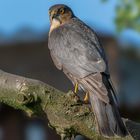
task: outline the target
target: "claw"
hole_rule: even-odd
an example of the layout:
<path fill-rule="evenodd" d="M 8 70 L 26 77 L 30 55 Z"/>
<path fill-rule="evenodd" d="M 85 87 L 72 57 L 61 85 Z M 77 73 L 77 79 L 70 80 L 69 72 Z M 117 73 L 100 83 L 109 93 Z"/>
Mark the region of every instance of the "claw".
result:
<path fill-rule="evenodd" d="M 74 92 L 77 93 L 78 91 L 78 83 L 76 83 L 75 86 Z"/>
<path fill-rule="evenodd" d="M 87 91 L 86 94 L 84 98 L 84 102 L 87 103 L 88 103 L 89 99 L 89 95 Z"/>

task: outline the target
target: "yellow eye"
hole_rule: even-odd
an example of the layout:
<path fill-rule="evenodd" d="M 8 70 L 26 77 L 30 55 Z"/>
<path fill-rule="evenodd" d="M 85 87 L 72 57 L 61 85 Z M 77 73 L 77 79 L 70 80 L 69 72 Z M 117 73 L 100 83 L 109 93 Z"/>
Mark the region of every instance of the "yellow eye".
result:
<path fill-rule="evenodd" d="M 63 8 L 61 9 L 60 10 L 60 14 L 64 14 L 64 12 L 65 12 Z"/>

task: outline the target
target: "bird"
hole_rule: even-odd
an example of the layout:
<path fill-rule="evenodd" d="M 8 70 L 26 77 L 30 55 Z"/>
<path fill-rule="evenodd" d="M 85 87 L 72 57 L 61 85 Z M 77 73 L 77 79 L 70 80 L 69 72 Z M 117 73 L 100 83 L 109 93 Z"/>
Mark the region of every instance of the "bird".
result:
<path fill-rule="evenodd" d="M 85 23 L 77 17 L 74 14 L 72 10 L 69 6 L 62 4 L 57 4 L 50 7 L 49 10 L 50 28 L 48 38 L 48 47 L 50 51 L 50 54 L 55 65 L 58 69 L 63 71 L 65 75 L 69 78 L 75 87 L 75 94 L 81 88 L 86 94 L 84 101 L 89 101 L 92 109 L 95 115 L 97 127 L 98 132 L 105 137 L 114 137 L 116 136 L 121 137 L 125 137 L 128 133 L 125 125 L 120 115 L 118 107 L 118 100 L 116 96 L 116 92 L 111 80 L 110 76 L 108 63 L 106 55 L 104 49 L 101 44 L 95 31 L 92 29 Z"/>

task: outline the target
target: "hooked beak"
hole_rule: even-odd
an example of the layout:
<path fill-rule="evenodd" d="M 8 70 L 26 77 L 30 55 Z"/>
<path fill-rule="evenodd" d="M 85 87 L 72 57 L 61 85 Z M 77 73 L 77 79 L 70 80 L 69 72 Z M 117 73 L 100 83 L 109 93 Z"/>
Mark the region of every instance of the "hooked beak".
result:
<path fill-rule="evenodd" d="M 60 19 L 58 14 L 54 14 L 52 17 L 52 21 L 55 20 L 56 20 L 61 23 Z"/>
<path fill-rule="evenodd" d="M 51 23 L 50 30 L 49 34 L 56 28 L 60 26 L 61 24 L 61 23 L 59 19 L 60 18 L 52 18 Z"/>
<path fill-rule="evenodd" d="M 55 19 L 59 18 L 59 15 L 58 14 L 54 14 L 52 17 L 52 19 L 56 18 Z"/>

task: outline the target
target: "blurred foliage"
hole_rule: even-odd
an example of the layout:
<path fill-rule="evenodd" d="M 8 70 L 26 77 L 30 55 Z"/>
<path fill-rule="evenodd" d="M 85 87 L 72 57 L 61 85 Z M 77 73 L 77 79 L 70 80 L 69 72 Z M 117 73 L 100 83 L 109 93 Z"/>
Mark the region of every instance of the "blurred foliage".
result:
<path fill-rule="evenodd" d="M 117 1 L 116 12 L 116 16 L 115 20 L 116 26 L 118 31 L 121 31 L 125 29 L 132 29 L 136 31 L 140 32 L 140 0 L 119 0 Z M 103 2 L 108 1 L 110 0 L 102 0 Z"/>

